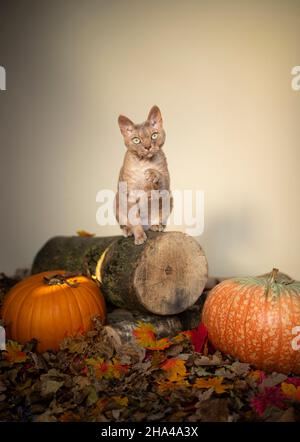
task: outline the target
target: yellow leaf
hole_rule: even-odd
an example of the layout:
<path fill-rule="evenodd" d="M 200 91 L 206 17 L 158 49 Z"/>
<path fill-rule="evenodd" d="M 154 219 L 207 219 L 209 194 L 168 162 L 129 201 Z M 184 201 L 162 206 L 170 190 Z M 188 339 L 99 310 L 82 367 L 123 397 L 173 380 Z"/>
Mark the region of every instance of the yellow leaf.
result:
<path fill-rule="evenodd" d="M 123 365 L 115 358 L 114 357 L 113 362 L 111 365 L 113 377 L 117 379 L 120 379 L 121 375 L 126 373 L 128 370 L 128 365 Z"/>
<path fill-rule="evenodd" d="M 156 332 L 155 328 L 152 324 L 139 321 L 138 326 L 133 330 L 133 334 L 135 337 L 139 345 L 146 349 L 151 350 L 163 350 L 167 348 L 172 344 L 168 338 L 164 338 L 157 340 L 156 337 Z"/>
<path fill-rule="evenodd" d="M 176 358 L 171 358 L 162 364 L 161 369 L 165 371 L 166 371 L 166 379 L 167 379 L 172 382 L 177 381 L 183 379 L 187 376 L 187 372 L 186 370 L 185 363 L 182 359 Z"/>
<path fill-rule="evenodd" d="M 188 381 L 183 378 L 179 378 L 179 380 L 175 382 L 174 382 L 164 379 L 156 381 L 156 384 L 158 392 L 161 394 L 171 390 L 182 388 L 190 387 L 190 385 Z"/>
<path fill-rule="evenodd" d="M 27 358 L 27 357 L 26 353 L 22 351 L 22 346 L 16 342 L 14 341 L 8 341 L 6 348 L 6 353 L 5 357 L 9 362 L 14 363 L 19 363 L 24 362 Z"/>
<path fill-rule="evenodd" d="M 300 387 L 298 386 L 296 387 L 295 385 L 288 383 L 283 382 L 281 385 L 281 389 L 284 394 L 285 395 L 291 399 L 295 400 L 300 401 Z"/>
<path fill-rule="evenodd" d="M 103 358 L 99 357 L 97 358 L 90 358 L 85 360 L 87 365 L 93 367 L 94 372 L 97 379 L 103 378 L 110 379 L 114 378 L 119 379 L 124 372 L 125 374 L 128 370 L 128 366 L 120 364 L 118 360 L 114 358 L 112 362 L 106 362 Z"/>
<path fill-rule="evenodd" d="M 112 368 L 112 364 L 107 362 L 102 358 L 90 358 L 85 360 L 86 364 L 92 367 L 93 367 L 95 375 L 97 379 L 104 378 L 111 378 L 113 377 Z"/>
<path fill-rule="evenodd" d="M 262 382 L 264 379 L 266 377 L 264 372 L 260 370 L 252 370 L 249 374 L 248 376 L 256 382 Z"/>
<path fill-rule="evenodd" d="M 97 358 L 89 358 L 85 359 L 85 363 L 90 366 L 95 367 L 104 362 L 104 359 L 99 357 Z"/>
<path fill-rule="evenodd" d="M 181 332 L 172 338 L 172 342 L 173 344 L 177 343 L 176 344 L 186 341 L 186 340 L 191 338 L 191 334 L 193 334 L 189 331 L 183 331 L 185 332 Z"/>
<path fill-rule="evenodd" d="M 163 350 L 170 347 L 172 344 L 169 340 L 168 338 L 164 338 L 157 340 L 150 344 L 146 349 L 151 350 Z"/>
<path fill-rule="evenodd" d="M 77 232 L 76 232 L 78 236 L 83 237 L 93 237 L 96 235 L 93 233 L 91 233 L 84 230 L 77 230 Z"/>
<path fill-rule="evenodd" d="M 162 363 L 166 361 L 166 357 L 164 353 L 160 352 L 154 352 L 151 358 L 151 363 L 152 367 L 159 368 L 160 368 Z"/>
<path fill-rule="evenodd" d="M 150 345 L 155 341 L 156 337 L 155 333 L 155 329 L 153 325 L 149 323 L 144 323 L 140 321 L 138 323 L 138 327 L 137 327 L 133 330 L 133 334 L 140 345 L 144 347 Z"/>
<path fill-rule="evenodd" d="M 128 405 L 128 398 L 126 397 L 118 396 L 114 396 L 110 399 L 114 400 L 114 402 L 118 405 L 122 407 L 127 407 Z"/>
<path fill-rule="evenodd" d="M 224 378 L 222 377 L 216 377 L 212 378 L 206 379 L 201 378 L 197 379 L 194 385 L 195 387 L 200 388 L 206 389 L 213 388 L 215 392 L 219 394 L 224 393 L 227 389 L 231 389 L 232 387 L 231 385 L 227 385 L 222 383 Z"/>

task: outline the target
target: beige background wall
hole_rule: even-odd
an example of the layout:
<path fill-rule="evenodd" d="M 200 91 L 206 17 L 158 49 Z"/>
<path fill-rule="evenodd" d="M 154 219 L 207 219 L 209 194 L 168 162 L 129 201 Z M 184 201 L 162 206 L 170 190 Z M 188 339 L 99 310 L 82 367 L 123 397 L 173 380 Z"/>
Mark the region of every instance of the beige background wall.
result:
<path fill-rule="evenodd" d="M 208 256 L 211 275 L 235 275 L 263 273 L 275 266 L 300 279 L 300 203 L 299 199 L 300 131 L 300 93 L 291 89 L 291 68 L 300 64 L 300 1 L 148 0 L 0 1 L 0 62 L 7 70 L 7 92 L 0 92 L 0 271 L 11 273 L 18 267 L 29 266 L 36 251 L 49 237 L 59 234 L 72 234 L 80 227 L 104 236 L 119 232 L 117 227 L 99 227 L 96 223 L 96 192 L 102 188 L 115 188 L 125 149 L 116 122 L 118 114 L 123 113 L 138 122 L 142 121 L 153 104 L 159 104 L 163 113 L 167 135 L 165 150 L 168 157 L 173 189 L 202 189 L 205 193 L 205 232 L 199 239 Z"/>

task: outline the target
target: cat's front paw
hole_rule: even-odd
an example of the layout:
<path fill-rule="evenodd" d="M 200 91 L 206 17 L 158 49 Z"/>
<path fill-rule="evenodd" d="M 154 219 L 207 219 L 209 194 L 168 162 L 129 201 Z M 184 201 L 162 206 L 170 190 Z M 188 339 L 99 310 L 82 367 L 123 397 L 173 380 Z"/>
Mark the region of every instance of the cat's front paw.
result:
<path fill-rule="evenodd" d="M 154 169 L 147 169 L 144 173 L 145 178 L 148 184 L 151 184 L 154 188 L 158 188 L 159 178 L 160 180 L 160 175 L 158 171 Z"/>
<path fill-rule="evenodd" d="M 122 228 L 123 236 L 125 237 L 129 237 L 133 235 L 133 233 L 130 227 L 125 226 L 123 227 Z"/>
<path fill-rule="evenodd" d="M 162 224 L 158 224 L 160 225 L 151 225 L 150 230 L 152 231 L 156 231 L 157 233 L 157 231 L 161 232 L 164 231 L 164 230 L 166 226 Z"/>
<path fill-rule="evenodd" d="M 140 232 L 136 234 L 135 235 L 134 243 L 137 245 L 140 245 L 144 243 L 147 239 L 147 237 L 144 231 L 143 231 L 141 232 Z"/>

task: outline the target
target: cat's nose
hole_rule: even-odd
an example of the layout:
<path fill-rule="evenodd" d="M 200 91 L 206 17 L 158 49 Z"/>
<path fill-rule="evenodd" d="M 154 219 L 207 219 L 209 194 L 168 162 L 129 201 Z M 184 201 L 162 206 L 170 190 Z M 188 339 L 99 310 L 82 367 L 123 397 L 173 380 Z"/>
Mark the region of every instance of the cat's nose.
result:
<path fill-rule="evenodd" d="M 147 146 L 144 146 L 146 150 L 150 150 L 151 146 L 151 145 Z"/>

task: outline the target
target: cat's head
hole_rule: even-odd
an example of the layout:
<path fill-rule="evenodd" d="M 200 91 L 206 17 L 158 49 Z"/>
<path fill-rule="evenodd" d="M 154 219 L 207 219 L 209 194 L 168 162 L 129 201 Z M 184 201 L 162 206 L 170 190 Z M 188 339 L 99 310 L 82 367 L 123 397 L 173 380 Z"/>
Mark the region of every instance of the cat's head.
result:
<path fill-rule="evenodd" d="M 145 158 L 150 159 L 162 148 L 165 140 L 165 133 L 163 127 L 163 123 L 160 110 L 157 106 L 153 106 L 150 111 L 147 120 L 143 123 L 139 124 L 135 124 L 128 118 L 122 115 L 119 116 L 118 121 L 121 132 L 123 136 L 126 147 L 139 158 L 141 159 Z"/>

